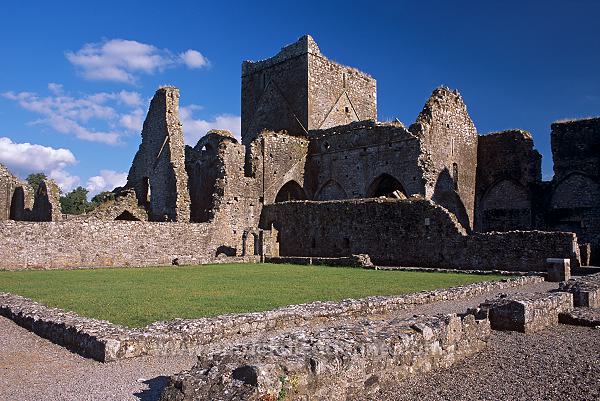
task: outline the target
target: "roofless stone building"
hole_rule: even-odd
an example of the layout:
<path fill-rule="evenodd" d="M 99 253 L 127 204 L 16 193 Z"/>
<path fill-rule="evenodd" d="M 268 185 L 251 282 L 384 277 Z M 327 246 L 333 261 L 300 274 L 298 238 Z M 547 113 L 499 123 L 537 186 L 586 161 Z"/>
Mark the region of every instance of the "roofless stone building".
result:
<path fill-rule="evenodd" d="M 369 254 L 375 263 L 433 267 L 523 270 L 543 269 L 546 257 L 571 258 L 573 266 L 600 261 L 600 118 L 560 122 L 552 125 L 552 146 L 555 174 L 551 182 L 541 181 L 541 159 L 530 134 L 519 129 L 479 136 L 460 93 L 444 87 L 435 89 L 414 123 L 407 127 L 399 122 L 377 122 L 376 80 L 361 71 L 327 60 L 311 37 L 306 35 L 271 58 L 242 64 L 242 143 L 227 131 L 210 131 L 193 147 L 184 145 L 182 125 L 178 117 L 179 89 L 164 86 L 155 93 L 142 132 L 142 142 L 131 167 L 126 187 L 115 189 L 117 197 L 83 220 L 46 223 L 1 222 L 1 241 L 23 250 L 0 261 L 0 267 L 140 265 L 207 262 L 228 257 L 253 258 L 268 256 L 347 256 L 353 254 Z M 32 249 L 31 236 L 39 242 L 60 240 L 62 252 L 72 257 L 50 259 L 59 253 L 50 248 L 34 260 L 25 256 Z M 12 179 L 5 179 L 6 199 L 0 206 L 8 211 L 11 207 Z M 110 239 L 97 242 L 100 227 Z M 150 220 L 134 222 L 113 222 L 117 220 Z M 74 239 L 75 233 L 90 243 Z M 29 237 L 20 235 L 26 226 Z"/>

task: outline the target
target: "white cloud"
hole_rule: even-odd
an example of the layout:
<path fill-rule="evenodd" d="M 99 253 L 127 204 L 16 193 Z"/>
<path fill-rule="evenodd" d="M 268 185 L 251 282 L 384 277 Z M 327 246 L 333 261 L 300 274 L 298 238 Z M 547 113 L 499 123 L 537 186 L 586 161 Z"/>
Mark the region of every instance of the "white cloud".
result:
<path fill-rule="evenodd" d="M 2 94 L 5 98 L 13 100 L 25 109 L 39 114 L 43 117 L 32 123 L 46 125 L 61 133 L 73 135 L 82 140 L 111 144 L 118 144 L 124 132 L 117 127 L 133 132 L 139 132 L 141 128 L 140 117 L 143 112 L 140 106 L 144 103 L 139 92 L 123 91 L 110 93 L 104 92 L 77 96 L 66 93 L 61 84 L 51 83 L 47 86 L 53 95 L 44 97 L 32 92 L 6 92 Z M 105 129 L 96 129 L 88 127 L 92 122 L 105 124 Z M 117 105 L 135 109 L 123 111 L 117 110 Z"/>
<path fill-rule="evenodd" d="M 194 105 L 180 107 L 180 118 L 182 123 L 185 136 L 185 142 L 193 147 L 200 138 L 204 136 L 210 129 L 221 129 L 231 131 L 238 140 L 240 140 L 241 132 L 241 117 L 233 115 L 225 114 L 218 115 L 211 120 L 194 119 L 193 114 L 194 110 L 198 110 L 202 106 Z"/>
<path fill-rule="evenodd" d="M 79 182 L 79 177 L 72 175 L 64 169 L 68 166 L 76 164 L 77 161 L 74 155 L 70 150 L 62 148 L 58 149 L 37 144 L 25 143 L 15 143 L 10 138 L 4 137 L 0 137 L 0 163 L 4 164 L 13 172 L 22 177 L 24 177 L 31 173 L 43 172 L 49 177 L 55 180 L 59 186 L 64 192 L 72 190 Z"/>
<path fill-rule="evenodd" d="M 65 53 L 67 59 L 78 68 L 84 78 L 91 80 L 104 80 L 122 82 L 131 84 L 136 82 L 138 73 L 152 74 L 182 64 L 190 68 L 200 68 L 208 65 L 208 61 L 200 52 L 190 49 L 176 57 L 168 49 L 159 49 L 155 46 L 131 40 L 113 39 L 99 43 L 87 43 L 79 50 L 75 52 L 69 51 Z"/>
<path fill-rule="evenodd" d="M 117 172 L 113 170 L 101 170 L 99 175 L 91 177 L 87 180 L 86 188 L 89 192 L 89 197 L 92 197 L 99 193 L 103 191 L 110 191 L 117 187 L 124 186 L 127 181 L 127 172 Z"/>
<path fill-rule="evenodd" d="M 193 69 L 201 68 L 207 66 L 208 66 L 209 62 L 201 53 L 195 50 L 190 49 L 180 54 L 180 58 L 182 61 L 188 68 Z"/>
<path fill-rule="evenodd" d="M 48 86 L 48 88 L 53 94 L 58 95 L 62 93 L 63 91 L 63 85 L 61 84 L 53 83 L 49 83 Z"/>
<path fill-rule="evenodd" d="M 137 108 L 130 113 L 122 115 L 120 119 L 120 124 L 128 130 L 134 132 L 140 133 L 142 129 L 145 113 L 143 109 Z"/>

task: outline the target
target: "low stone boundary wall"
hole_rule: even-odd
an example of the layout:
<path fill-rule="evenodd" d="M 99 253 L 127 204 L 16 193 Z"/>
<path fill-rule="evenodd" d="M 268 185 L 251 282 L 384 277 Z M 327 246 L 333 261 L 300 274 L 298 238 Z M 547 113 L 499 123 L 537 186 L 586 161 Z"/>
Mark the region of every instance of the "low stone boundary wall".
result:
<path fill-rule="evenodd" d="M 513 271 L 499 270 L 484 270 L 462 269 L 447 269 L 439 268 L 417 267 L 407 267 L 385 266 L 377 266 L 376 269 L 386 271 L 402 271 L 423 272 L 464 274 L 485 275 L 517 276 L 537 276 L 544 277 L 544 273 L 532 272 Z"/>
<path fill-rule="evenodd" d="M 176 262 L 180 264 L 203 264 L 216 261 L 220 246 L 227 245 L 217 241 L 224 235 L 219 235 L 217 225 L 208 223 L 188 223 L 168 222 L 104 221 L 92 220 L 73 220 L 50 222 L 34 222 L 0 221 L 0 269 L 10 270 L 97 267 L 155 266 L 170 265 Z"/>
<path fill-rule="evenodd" d="M 265 257 L 265 263 L 288 264 L 311 265 L 319 265 L 339 267 L 349 267 L 368 268 L 370 269 L 374 267 L 368 255 L 360 254 L 362 255 L 353 255 L 346 257 L 336 257 L 332 258 L 318 257 L 296 257 L 292 256 L 276 257 Z"/>
<path fill-rule="evenodd" d="M 195 367 L 170 378 L 170 383 L 161 396 L 161 401 L 202 400 L 218 399 L 223 401 L 244 400 L 305 400 L 312 399 L 338 401 L 372 397 L 383 382 L 399 380 L 407 376 L 440 368 L 447 368 L 455 362 L 485 349 L 490 333 L 489 320 L 476 320 L 474 316 L 445 315 L 441 316 L 420 316 L 405 320 L 375 321 L 360 322 L 311 331 L 297 330 L 256 343 L 247 343 L 200 357 Z"/>
<path fill-rule="evenodd" d="M 573 310 L 573 299 L 572 294 L 564 292 L 554 292 L 550 293 L 518 294 L 513 294 L 509 296 L 503 295 L 480 305 L 479 317 L 488 316 L 493 330 L 503 330 L 516 331 L 524 333 L 536 332 L 555 325 L 559 324 L 559 314 Z"/>
<path fill-rule="evenodd" d="M 600 308 L 600 273 L 587 276 L 574 278 L 566 282 L 561 283 L 559 287 L 560 291 L 568 292 L 573 294 L 574 301 L 574 305 L 578 307 L 583 307 Z"/>
<path fill-rule="evenodd" d="M 355 300 L 350 299 L 339 302 L 318 302 L 284 307 L 272 311 L 223 315 L 209 318 L 176 320 L 156 322 L 145 327 L 132 329 L 105 321 L 87 318 L 56 308 L 51 308 L 17 295 L 0 292 L 0 314 L 10 319 L 49 340 L 68 347 L 84 356 L 105 362 L 146 355 L 198 354 L 207 343 L 267 330 L 297 327 L 308 323 L 325 321 L 332 318 L 375 315 L 439 301 L 464 299 L 477 296 L 487 292 L 524 285 L 543 282 L 543 278 L 535 276 L 505 279 L 500 281 L 484 282 L 438 290 L 395 296 L 376 296 Z"/>

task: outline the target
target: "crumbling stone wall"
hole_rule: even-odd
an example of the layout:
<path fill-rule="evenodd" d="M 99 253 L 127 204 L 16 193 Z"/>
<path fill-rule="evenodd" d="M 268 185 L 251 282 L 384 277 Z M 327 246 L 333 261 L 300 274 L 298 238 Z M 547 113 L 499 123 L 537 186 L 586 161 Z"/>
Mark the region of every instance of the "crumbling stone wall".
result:
<path fill-rule="evenodd" d="M 140 221 L 148 221 L 148 215 L 146 209 L 138 204 L 137 198 L 134 190 L 132 189 L 118 191 L 115 195 L 115 199 L 108 200 L 97 206 L 94 210 L 87 214 L 86 218 L 105 220 L 117 220 Z"/>
<path fill-rule="evenodd" d="M 535 271 L 546 271 L 545 259 L 549 257 L 570 258 L 573 265 L 578 265 L 578 249 L 576 237 L 570 233 L 555 233 L 534 231 L 468 235 L 453 215 L 431 201 L 418 199 L 396 200 L 373 199 L 321 202 L 303 201 L 287 202 L 265 206 L 261 220 L 261 227 L 267 229 L 273 225 L 279 233 L 279 252 L 281 256 L 318 256 L 333 257 L 367 253 L 375 264 L 466 269 L 489 269 Z"/>
<path fill-rule="evenodd" d="M 192 369 L 174 376 L 160 398 L 163 401 L 183 401 L 217 399 L 224 400 L 307 400 L 311 399 L 337 401 L 357 399 L 372 399 L 380 388 L 414 374 L 422 373 L 438 368 L 448 368 L 455 362 L 484 350 L 490 335 L 489 320 L 478 320 L 472 315 L 439 315 L 435 316 L 416 316 L 412 318 L 354 322 L 343 324 L 332 324 L 325 328 L 299 329 L 256 341 L 223 348 L 205 355 L 200 355 L 197 363 Z"/>
<path fill-rule="evenodd" d="M 426 182 L 425 194 L 427 199 L 431 199 L 455 214 L 462 225 L 469 230 L 473 227 L 474 213 L 477 155 L 477 132 L 461 96 L 457 91 L 451 91 L 447 88 L 441 87 L 434 90 L 416 121 L 410 128 L 411 132 L 420 137 L 423 142 L 424 151 L 420 158 L 420 162 L 424 167 L 424 178 Z"/>
<path fill-rule="evenodd" d="M 178 114 L 179 100 L 179 90 L 174 87 L 162 87 L 154 94 L 142 131 L 142 142 L 129 172 L 126 188 L 134 188 L 139 204 L 148 209 L 150 220 L 157 221 L 190 221 L 188 182 L 185 166 L 184 136 Z"/>
<path fill-rule="evenodd" d="M 306 172 L 306 188 L 309 198 L 317 200 L 328 200 L 384 196 L 404 198 L 414 194 L 424 194 L 423 170 L 417 162 L 422 150 L 420 139 L 410 132 L 400 123 L 377 123 L 373 121 L 362 121 L 345 126 L 313 132 L 310 143 Z M 385 187 L 390 183 L 395 183 L 396 186 Z"/>
<path fill-rule="evenodd" d="M 541 182 L 541 156 L 533 146 L 533 139 L 530 133 L 522 130 L 511 130 L 480 136 L 478 140 L 477 167 L 475 229 L 482 232 L 491 231 L 528 230 L 534 227 L 533 213 L 532 208 L 535 203 L 533 199 L 535 193 L 533 187 Z"/>
<path fill-rule="evenodd" d="M 30 185 L 26 182 L 19 179 L 15 176 L 4 166 L 0 164 L 0 220 L 31 221 L 56 221 L 61 220 L 62 216 L 59 200 L 60 194 L 59 188 L 53 180 L 43 180 L 35 193 Z"/>
<path fill-rule="evenodd" d="M 573 121 L 559 122 L 552 124 L 551 142 L 554 166 L 554 175 L 551 185 L 546 216 L 546 224 L 549 229 L 575 232 L 582 243 L 591 243 L 591 264 L 600 264 L 600 118 L 593 118 Z"/>
<path fill-rule="evenodd" d="M 258 62 L 245 61 L 242 66 L 242 142 L 247 145 L 264 129 L 272 131 L 286 131 L 291 134 L 307 134 L 310 130 L 330 127 L 364 119 L 376 119 L 376 84 L 374 79 L 355 69 L 337 64 L 325 58 L 310 35 L 305 35 L 296 42 L 285 47 L 274 57 Z"/>
<path fill-rule="evenodd" d="M 33 203 L 33 192 L 28 183 L 22 181 L 12 174 L 4 165 L 0 164 L 0 220 L 6 220 L 10 219 L 19 220 L 24 220 L 25 209 L 31 210 Z"/>
<path fill-rule="evenodd" d="M 33 208 L 30 213 L 25 213 L 25 219 L 29 221 L 58 221 L 62 219 L 62 214 L 59 200 L 60 196 L 60 191 L 58 186 L 53 180 L 42 180 L 39 185 L 35 193 Z"/>

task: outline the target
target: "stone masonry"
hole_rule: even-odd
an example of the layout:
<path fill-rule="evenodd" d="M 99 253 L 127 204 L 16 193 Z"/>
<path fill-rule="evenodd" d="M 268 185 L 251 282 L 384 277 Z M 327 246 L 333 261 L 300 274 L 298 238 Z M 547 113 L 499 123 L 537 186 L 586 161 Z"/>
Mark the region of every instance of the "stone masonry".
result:
<path fill-rule="evenodd" d="M 134 188 L 139 204 L 144 206 L 148 209 L 149 221 L 189 221 L 189 206 L 188 179 L 185 169 L 185 158 L 183 133 L 178 114 L 179 102 L 179 89 L 172 87 L 162 87 L 156 93 L 151 103 L 148 115 L 144 123 L 142 134 L 142 142 L 129 171 L 126 188 Z"/>
<path fill-rule="evenodd" d="M 285 47 L 274 57 L 258 62 L 245 61 L 242 66 L 242 142 L 247 145 L 264 129 L 272 131 L 285 131 L 290 134 L 304 135 L 315 129 L 324 129 L 357 121 L 377 118 L 376 105 L 376 81 L 366 74 L 350 67 L 343 66 L 324 57 L 312 37 L 306 34 L 296 42 Z"/>
<path fill-rule="evenodd" d="M 368 398 L 374 394 L 384 382 L 397 381 L 413 374 L 423 373 L 438 368 L 447 368 L 456 362 L 485 349 L 490 333 L 489 320 L 476 320 L 473 315 L 428 316 L 420 316 L 403 320 L 367 320 L 315 330 L 297 330 L 266 339 L 257 344 L 251 343 L 225 348 L 205 356 L 200 356 L 197 364 L 190 370 L 171 377 L 170 384 L 160 397 L 162 401 L 223 400 L 304 400 L 309 399 L 337 401 Z"/>
<path fill-rule="evenodd" d="M 600 233 L 600 189 L 599 162 L 600 118 L 554 123 L 551 134 L 555 173 L 551 182 L 541 181 L 540 157 L 528 132 L 513 130 L 479 136 L 460 93 L 442 86 L 434 90 L 414 123 L 407 128 L 402 122 L 377 122 L 375 80 L 364 73 L 326 59 L 313 39 L 307 34 L 269 59 L 242 64 L 242 143 L 228 131 L 211 130 L 192 147 L 184 144 L 183 128 L 178 115 L 179 89 L 168 86 L 159 88 L 151 102 L 143 128 L 141 145 L 133 160 L 126 187 L 115 189 L 115 199 L 79 221 L 81 234 L 90 229 L 85 220 L 133 220 L 206 225 L 211 240 L 194 255 L 187 255 L 188 260 L 210 260 L 215 257 L 308 256 L 313 257 L 348 256 L 353 253 L 370 253 L 376 264 L 404 263 L 422 267 L 524 270 L 545 270 L 542 261 L 550 257 L 569 258 L 573 268 L 583 264 L 598 262 Z M 4 168 L 0 173 L 0 219 L 48 221 L 60 219 L 53 189 L 46 183 L 48 203 L 33 204 L 33 194 Z M 0 230 L 17 241 L 53 242 L 43 229 L 33 231 L 38 237 L 23 238 L 19 233 L 29 226 L 7 223 Z M 349 200 L 381 198 L 403 201 L 388 208 L 390 215 L 374 218 L 369 214 L 382 207 L 370 202 L 320 203 Z M 367 245 L 383 238 L 402 238 L 391 251 Z M 437 206 L 434 212 L 422 214 L 425 200 Z M 419 238 L 419 248 L 430 250 L 424 256 L 415 251 L 414 241 Z M 17 264 L 11 268 L 23 268 L 30 264 L 10 255 Z M 121 231 L 117 228 L 111 241 L 122 241 Z M 167 262 L 172 253 L 166 250 L 160 260 Z M 352 226 L 352 221 L 359 221 L 364 230 Z M 289 205 L 290 201 L 306 202 Z"/>

